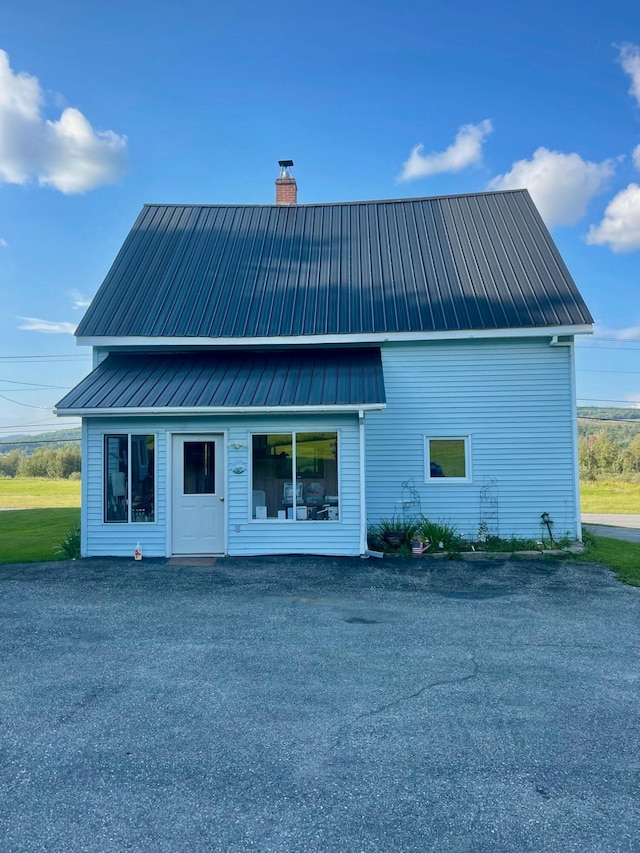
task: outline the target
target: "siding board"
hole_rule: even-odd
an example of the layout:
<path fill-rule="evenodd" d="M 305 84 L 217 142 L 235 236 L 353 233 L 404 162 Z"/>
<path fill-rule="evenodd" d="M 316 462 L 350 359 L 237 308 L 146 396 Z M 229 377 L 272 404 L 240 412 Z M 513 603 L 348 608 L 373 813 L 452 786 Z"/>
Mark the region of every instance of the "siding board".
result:
<path fill-rule="evenodd" d="M 332 555 L 355 555 L 359 554 L 360 502 L 358 466 L 359 438 L 357 415 L 314 417 L 232 417 L 222 418 L 200 417 L 86 418 L 85 474 L 87 494 L 83 510 L 83 534 L 86 538 L 85 556 L 132 556 L 137 543 L 141 543 L 143 554 L 150 557 L 167 557 L 169 514 L 171 433 L 224 433 L 226 441 L 226 466 L 227 546 L 229 555 L 308 553 Z M 337 430 L 339 435 L 340 522 L 261 522 L 251 520 L 250 453 L 252 432 L 287 432 L 293 429 L 308 432 Z M 103 519 L 102 472 L 103 468 L 103 435 L 127 432 L 156 435 L 156 521 L 152 523 L 130 524 L 104 524 Z M 246 468 L 242 474 L 235 474 L 233 469 Z"/>
<path fill-rule="evenodd" d="M 366 415 L 367 515 L 370 523 L 402 511 L 402 482 L 412 478 L 420 495 L 422 512 L 430 518 L 452 521 L 464 535 L 476 536 L 480 520 L 480 490 L 487 479 L 497 480 L 499 508 L 499 534 L 540 538 L 540 513 L 550 512 L 558 535 L 578 536 L 577 499 L 573 474 L 574 416 L 571 400 L 571 347 L 550 347 L 547 339 L 386 345 L 382 350 L 387 399 L 386 411 Z M 424 435 L 471 436 L 472 483 L 424 482 Z"/>

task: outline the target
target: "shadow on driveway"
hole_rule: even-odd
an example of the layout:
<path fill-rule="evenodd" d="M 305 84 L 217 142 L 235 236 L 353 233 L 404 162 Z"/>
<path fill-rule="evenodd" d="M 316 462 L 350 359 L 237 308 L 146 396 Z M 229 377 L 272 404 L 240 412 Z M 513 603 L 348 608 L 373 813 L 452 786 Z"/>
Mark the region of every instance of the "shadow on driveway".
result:
<path fill-rule="evenodd" d="M 417 561 L 279 557 L 219 560 L 212 566 L 175 566 L 164 560 L 97 560 L 0 567 L 0 670 L 2 674 L 3 759 L 0 765 L 0 846 L 3 851 L 364 851 L 636 851 L 640 835 L 639 662 L 640 590 L 620 585 L 602 566 L 558 561 L 437 562 L 427 566 Z"/>

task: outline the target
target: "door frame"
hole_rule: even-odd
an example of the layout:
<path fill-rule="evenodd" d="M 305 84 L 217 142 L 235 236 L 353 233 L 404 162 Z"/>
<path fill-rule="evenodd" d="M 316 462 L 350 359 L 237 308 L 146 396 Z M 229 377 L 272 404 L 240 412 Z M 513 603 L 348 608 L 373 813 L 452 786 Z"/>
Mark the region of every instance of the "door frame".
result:
<path fill-rule="evenodd" d="M 218 429 L 214 428 L 208 429 L 174 429 L 167 432 L 167 477 L 165 497 L 166 503 L 166 552 L 168 556 L 174 555 L 172 542 L 173 518 L 173 506 L 174 436 L 181 437 L 192 437 L 196 439 L 208 436 L 214 436 L 222 439 L 222 451 L 221 455 L 222 473 L 222 486 L 224 498 L 223 507 L 223 549 L 222 554 L 226 555 L 228 551 L 228 487 L 229 479 L 227 473 L 227 455 L 228 429 Z"/>

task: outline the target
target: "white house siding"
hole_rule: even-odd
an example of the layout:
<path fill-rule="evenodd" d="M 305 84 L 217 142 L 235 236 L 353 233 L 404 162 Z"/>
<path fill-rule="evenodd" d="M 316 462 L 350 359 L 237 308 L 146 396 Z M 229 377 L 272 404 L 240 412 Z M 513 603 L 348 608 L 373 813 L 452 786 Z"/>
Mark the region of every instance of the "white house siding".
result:
<path fill-rule="evenodd" d="M 325 415 L 321 416 L 138 417 L 119 418 L 89 418 L 85 420 L 85 465 L 86 499 L 82 509 L 83 556 L 132 556 L 136 544 L 140 543 L 144 556 L 167 556 L 171 553 L 168 531 L 170 509 L 170 485 L 169 481 L 171 434 L 181 432 L 224 434 L 226 447 L 226 505 L 227 552 L 231 555 L 298 553 L 346 555 L 359 553 L 360 499 L 358 465 L 359 443 L 358 420 L 356 415 Z M 292 431 L 338 431 L 339 455 L 340 521 L 287 522 L 251 520 L 251 468 L 250 464 L 251 432 L 285 432 Z M 156 435 L 156 519 L 155 523 L 107 524 L 103 522 L 103 435 L 127 432 Z"/>
<path fill-rule="evenodd" d="M 495 478 L 497 501 L 497 531 L 500 536 L 541 537 L 540 513 L 549 512 L 557 535 L 579 536 L 579 505 L 575 469 L 575 416 L 572 390 L 573 363 L 571 346 L 550 346 L 550 338 L 387 344 L 382 350 L 387 402 L 386 411 L 366 415 L 366 455 L 367 513 L 370 523 L 403 512 L 402 482 L 413 479 L 420 498 L 422 515 L 454 523 L 463 535 L 477 536 L 481 516 L 480 496 L 483 484 Z M 446 479 L 425 482 L 425 436 L 470 436 L 472 481 L 456 483 Z"/>

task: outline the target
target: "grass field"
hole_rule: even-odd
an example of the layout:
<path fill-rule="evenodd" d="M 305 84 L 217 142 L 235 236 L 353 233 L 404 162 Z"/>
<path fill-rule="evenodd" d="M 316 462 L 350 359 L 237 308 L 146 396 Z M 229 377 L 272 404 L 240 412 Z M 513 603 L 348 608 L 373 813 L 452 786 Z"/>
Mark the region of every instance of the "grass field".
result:
<path fill-rule="evenodd" d="M 622 482 L 600 482 L 596 483 L 581 483 L 581 512 L 590 513 L 640 514 L 640 485 Z"/>
<path fill-rule="evenodd" d="M 619 580 L 630 585 L 640 586 L 640 543 L 635 543 L 597 536 L 588 531 L 583 531 L 583 542 L 586 549 L 579 559 L 588 561 L 601 563 L 611 568 Z"/>
<path fill-rule="evenodd" d="M 51 509 L 41 509 L 6 511 L 0 512 L 0 564 L 24 562 L 35 562 L 49 560 L 62 559 L 61 555 L 57 553 L 57 549 L 71 529 L 78 525 L 80 520 L 80 512 L 78 508 L 53 508 Z"/>
<path fill-rule="evenodd" d="M 33 478 L 18 479 L 0 478 L 0 508 L 23 509 L 80 507 L 80 481 L 57 480 Z M 622 482 L 601 482 L 581 484 L 581 506 L 583 512 L 596 513 L 640 514 L 640 486 Z"/>
<path fill-rule="evenodd" d="M 75 508 L 80 507 L 80 480 L 59 480 L 39 478 L 0 478 L 0 509 Z"/>

